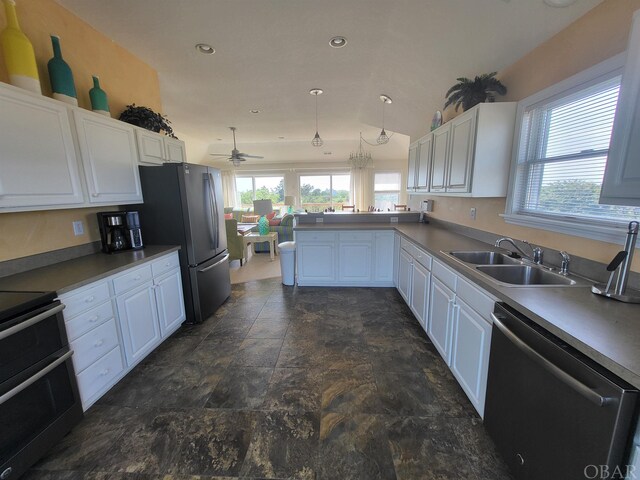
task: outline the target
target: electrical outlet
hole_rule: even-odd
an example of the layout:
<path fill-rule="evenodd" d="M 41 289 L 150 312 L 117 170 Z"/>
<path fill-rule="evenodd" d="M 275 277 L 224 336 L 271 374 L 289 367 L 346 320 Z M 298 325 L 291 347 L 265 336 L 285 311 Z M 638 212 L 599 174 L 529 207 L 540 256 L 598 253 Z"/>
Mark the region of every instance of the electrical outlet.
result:
<path fill-rule="evenodd" d="M 472 220 L 476 220 L 476 208 L 474 207 L 473 206 L 470 210 L 470 217 Z"/>
<path fill-rule="evenodd" d="M 316 223 L 323 223 L 324 219 L 319 217 L 318 217 L 315 219 Z"/>
<path fill-rule="evenodd" d="M 390 217 L 390 223 L 398 223 L 398 217 Z"/>
<path fill-rule="evenodd" d="M 75 236 L 79 236 L 84 234 L 84 229 L 83 222 L 80 220 L 72 222 L 74 234 Z"/>

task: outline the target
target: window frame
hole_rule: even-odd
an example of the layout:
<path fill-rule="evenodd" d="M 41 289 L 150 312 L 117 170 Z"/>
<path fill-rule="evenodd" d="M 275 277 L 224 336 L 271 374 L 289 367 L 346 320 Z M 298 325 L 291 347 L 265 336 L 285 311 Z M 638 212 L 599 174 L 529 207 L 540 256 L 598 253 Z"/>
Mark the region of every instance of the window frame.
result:
<path fill-rule="evenodd" d="M 334 170 L 320 171 L 310 171 L 298 172 L 297 177 L 297 186 L 299 194 L 299 198 L 300 206 L 303 208 L 301 177 L 325 176 L 329 176 L 330 185 L 329 188 L 331 197 L 330 198 L 330 204 L 331 208 L 336 208 L 331 194 L 333 190 L 333 176 L 344 175 L 349 175 L 350 179 L 349 192 L 349 202 L 352 202 L 353 195 L 352 182 L 351 171 L 349 170 L 338 169 Z"/>
<path fill-rule="evenodd" d="M 398 170 L 377 170 L 373 172 L 373 177 L 372 179 L 373 183 L 372 187 L 373 197 L 373 203 L 375 207 L 376 195 L 377 193 L 388 194 L 398 194 L 398 201 L 397 205 L 401 203 L 401 195 L 403 183 L 403 178 L 402 171 Z M 379 174 L 383 175 L 386 174 L 397 174 L 399 177 L 399 190 L 376 190 L 376 181 L 375 177 Z"/>
<path fill-rule="evenodd" d="M 251 178 L 253 196 L 252 194 L 252 200 L 256 200 L 255 196 L 256 194 L 256 178 L 260 178 L 265 177 L 271 178 L 275 177 L 282 178 L 284 187 L 285 188 L 284 193 L 285 197 L 287 195 L 286 188 L 286 176 L 282 173 L 278 173 L 266 172 L 263 174 L 255 174 L 251 173 L 241 174 L 236 173 L 234 180 L 236 188 L 236 198 L 237 208 L 243 208 L 240 197 L 240 192 L 238 191 L 237 180 L 239 178 Z M 274 204 L 274 206 L 279 204 Z"/>
<path fill-rule="evenodd" d="M 555 98 L 565 97 L 587 89 L 616 76 L 621 75 L 624 67 L 625 53 L 623 52 L 583 71 L 536 93 L 518 102 L 512 152 L 508 190 L 505 213 L 501 215 L 507 223 L 602 241 L 620 243 L 621 232 L 626 232 L 626 223 L 614 226 L 609 222 L 603 222 L 598 220 L 566 216 L 560 218 L 556 215 L 534 214 L 527 214 L 514 210 L 519 200 L 515 198 L 518 192 L 516 185 L 518 169 L 518 153 L 520 149 L 523 119 L 526 109 L 537 104 L 551 101 Z"/>

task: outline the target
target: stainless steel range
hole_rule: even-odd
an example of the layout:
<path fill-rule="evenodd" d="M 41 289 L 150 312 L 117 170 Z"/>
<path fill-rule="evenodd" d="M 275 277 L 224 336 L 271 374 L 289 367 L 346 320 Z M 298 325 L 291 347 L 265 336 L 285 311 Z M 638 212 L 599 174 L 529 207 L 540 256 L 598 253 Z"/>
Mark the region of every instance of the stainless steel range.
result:
<path fill-rule="evenodd" d="M 41 457 L 79 422 L 83 416 L 71 357 L 73 353 L 69 348 L 62 312 L 65 306 L 55 299 L 55 293 L 35 292 L 0 292 L 0 480 L 16 479 Z"/>

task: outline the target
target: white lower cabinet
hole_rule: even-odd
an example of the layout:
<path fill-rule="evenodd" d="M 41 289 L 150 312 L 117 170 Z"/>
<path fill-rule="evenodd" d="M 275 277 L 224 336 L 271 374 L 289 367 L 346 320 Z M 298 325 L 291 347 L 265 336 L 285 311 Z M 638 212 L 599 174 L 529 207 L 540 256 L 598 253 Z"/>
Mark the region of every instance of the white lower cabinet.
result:
<path fill-rule="evenodd" d="M 398 278 L 398 283 L 397 287 L 398 291 L 405 301 L 410 305 L 411 299 L 412 269 L 412 256 L 405 251 L 401 249 L 399 255 Z"/>
<path fill-rule="evenodd" d="M 448 365 L 450 364 L 451 352 L 451 340 L 453 328 L 454 316 L 456 312 L 455 303 L 455 293 L 451 290 L 434 274 L 432 277 L 430 293 L 430 306 L 429 310 L 427 332 L 434 345 Z"/>
<path fill-rule="evenodd" d="M 153 349 L 160 340 L 160 330 L 157 311 L 155 304 L 155 297 L 153 284 L 149 282 L 133 290 L 118 296 L 117 303 L 127 364 L 132 365 L 136 364 Z"/>
<path fill-rule="evenodd" d="M 304 286 L 394 286 L 394 264 L 393 257 L 394 231 L 368 231 L 356 230 L 335 232 L 329 231 L 295 231 L 296 251 L 297 285 Z"/>
<path fill-rule="evenodd" d="M 83 407 L 85 411 L 141 360 L 179 327 L 185 318 L 181 279 L 177 251 L 142 266 L 135 267 L 110 277 L 61 295 L 60 299 L 66 306 L 64 311 L 65 325 L 71 348 L 74 352 L 73 361 Z"/>
<path fill-rule="evenodd" d="M 427 326 L 429 299 L 429 292 L 430 288 L 431 274 L 425 267 L 415 261 L 413 265 L 410 307 L 416 317 L 424 329 L 426 330 Z"/>

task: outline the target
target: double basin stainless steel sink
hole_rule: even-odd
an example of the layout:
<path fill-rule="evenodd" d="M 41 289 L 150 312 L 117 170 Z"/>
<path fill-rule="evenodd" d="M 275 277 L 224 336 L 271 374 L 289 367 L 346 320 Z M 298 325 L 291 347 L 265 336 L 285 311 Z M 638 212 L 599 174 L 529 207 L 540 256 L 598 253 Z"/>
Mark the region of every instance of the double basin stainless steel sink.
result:
<path fill-rule="evenodd" d="M 510 286 L 575 286 L 579 283 L 572 278 L 552 272 L 546 267 L 528 263 L 524 260 L 511 257 L 503 253 L 492 251 L 453 251 L 443 253 L 482 273 L 498 283 Z"/>

